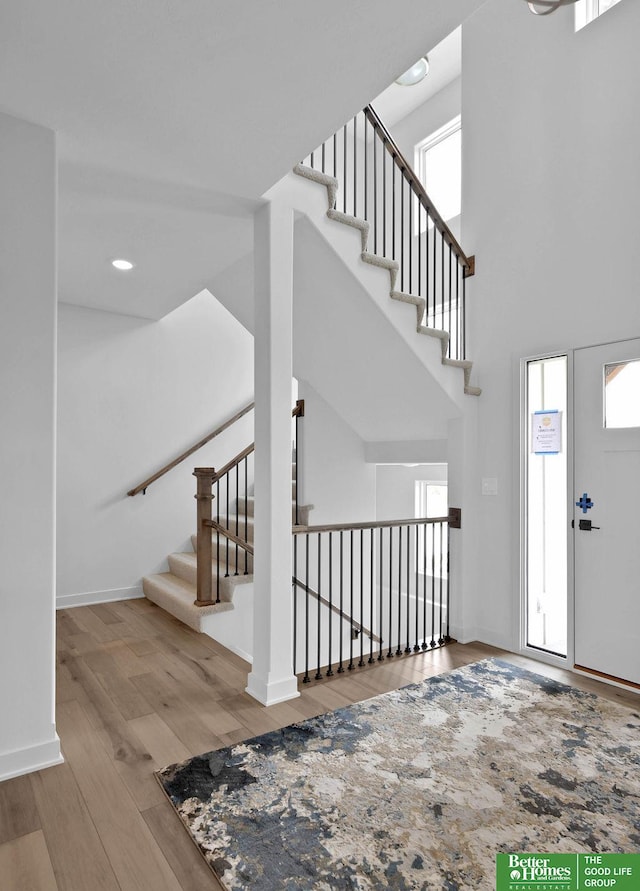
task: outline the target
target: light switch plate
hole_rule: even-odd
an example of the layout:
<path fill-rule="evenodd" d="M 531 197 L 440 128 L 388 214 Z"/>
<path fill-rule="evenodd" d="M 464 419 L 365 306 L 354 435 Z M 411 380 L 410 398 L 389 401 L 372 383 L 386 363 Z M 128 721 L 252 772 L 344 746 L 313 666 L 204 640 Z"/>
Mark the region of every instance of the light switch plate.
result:
<path fill-rule="evenodd" d="M 483 478 L 481 486 L 482 494 L 484 496 L 496 496 L 498 493 L 498 480 L 495 478 Z"/>

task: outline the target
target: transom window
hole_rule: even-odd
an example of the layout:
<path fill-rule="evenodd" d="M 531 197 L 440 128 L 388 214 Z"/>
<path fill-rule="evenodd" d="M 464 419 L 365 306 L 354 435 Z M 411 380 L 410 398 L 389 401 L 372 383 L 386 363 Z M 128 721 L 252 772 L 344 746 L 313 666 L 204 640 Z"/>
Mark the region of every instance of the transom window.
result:
<path fill-rule="evenodd" d="M 580 0 L 576 6 L 576 30 L 580 29 L 598 17 L 620 1 L 621 0 Z"/>

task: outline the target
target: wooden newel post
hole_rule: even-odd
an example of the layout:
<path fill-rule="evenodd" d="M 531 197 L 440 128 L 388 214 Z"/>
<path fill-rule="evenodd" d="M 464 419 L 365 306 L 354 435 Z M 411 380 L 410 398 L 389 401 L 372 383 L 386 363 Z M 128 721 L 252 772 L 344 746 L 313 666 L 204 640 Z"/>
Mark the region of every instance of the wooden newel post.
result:
<path fill-rule="evenodd" d="M 197 480 L 197 492 L 195 496 L 197 504 L 197 597 L 194 602 L 196 606 L 205 606 L 216 603 L 212 596 L 213 579 L 212 568 L 212 530 L 209 524 L 212 519 L 212 502 L 214 497 L 212 489 L 213 483 L 216 473 L 214 468 L 195 468 L 193 474 Z"/>

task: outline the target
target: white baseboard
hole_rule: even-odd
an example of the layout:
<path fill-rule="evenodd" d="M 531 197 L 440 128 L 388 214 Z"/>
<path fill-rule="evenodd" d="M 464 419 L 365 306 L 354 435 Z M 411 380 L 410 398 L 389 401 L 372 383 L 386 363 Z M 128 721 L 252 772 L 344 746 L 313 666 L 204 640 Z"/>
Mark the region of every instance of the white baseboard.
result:
<path fill-rule="evenodd" d="M 0 754 L 0 782 L 53 766 L 64 762 L 60 747 L 60 740 L 54 731 L 52 740 L 25 748 Z"/>
<path fill-rule="evenodd" d="M 517 652 L 518 647 L 514 647 L 513 642 L 505 635 L 486 629 L 476 627 L 475 631 L 476 635 L 475 640 L 488 645 L 511 652 Z"/>
<path fill-rule="evenodd" d="M 58 595 L 56 601 L 56 609 L 65 609 L 79 606 L 90 605 L 133 599 L 138 599 L 144 597 L 141 585 L 132 587 L 113 589 L 72 594 Z"/>

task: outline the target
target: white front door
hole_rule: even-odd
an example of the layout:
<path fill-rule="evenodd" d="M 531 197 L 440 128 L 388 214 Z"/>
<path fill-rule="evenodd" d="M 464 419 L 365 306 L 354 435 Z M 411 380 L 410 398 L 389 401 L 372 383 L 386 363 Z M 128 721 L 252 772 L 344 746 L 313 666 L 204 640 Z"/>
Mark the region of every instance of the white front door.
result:
<path fill-rule="evenodd" d="M 612 344 L 576 350 L 574 371 L 575 465 L 574 481 L 575 567 L 575 666 L 640 685 L 640 339 Z"/>

